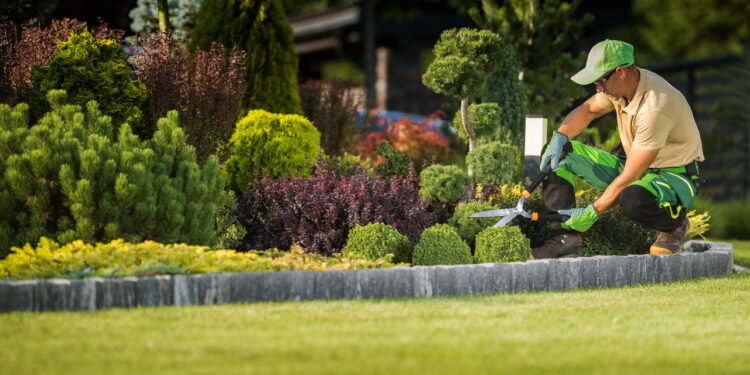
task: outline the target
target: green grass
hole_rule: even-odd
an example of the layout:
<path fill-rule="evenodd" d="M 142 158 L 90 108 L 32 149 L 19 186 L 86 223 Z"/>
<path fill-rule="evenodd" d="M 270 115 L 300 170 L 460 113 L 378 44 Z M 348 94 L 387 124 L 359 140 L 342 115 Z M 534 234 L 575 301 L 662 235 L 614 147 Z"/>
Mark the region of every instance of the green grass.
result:
<path fill-rule="evenodd" d="M 750 273 L 723 277 L 616 289 L 446 298 L 366 301 L 329 301 L 273 303 L 178 308 L 174 307 L 100 311 L 91 313 L 22 313 L 0 314 L 0 374 L 179 374 L 292 373 L 317 374 L 347 373 L 366 374 L 412 373 L 417 374 L 497 374 L 742 374 L 750 372 Z M 735 256 L 750 264 L 750 241 L 731 241 L 735 246 Z"/>

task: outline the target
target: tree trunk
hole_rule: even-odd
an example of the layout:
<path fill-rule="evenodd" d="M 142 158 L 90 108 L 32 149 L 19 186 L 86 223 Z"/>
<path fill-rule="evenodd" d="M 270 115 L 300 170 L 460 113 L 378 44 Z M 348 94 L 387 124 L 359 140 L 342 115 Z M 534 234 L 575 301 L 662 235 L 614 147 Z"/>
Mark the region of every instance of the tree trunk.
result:
<path fill-rule="evenodd" d="M 160 31 L 165 32 L 170 28 L 168 6 L 168 0 L 158 0 L 158 13 L 159 25 Z"/>
<path fill-rule="evenodd" d="M 468 116 L 468 97 L 461 98 L 461 105 L 460 109 L 461 113 L 462 126 L 468 137 L 469 145 L 469 152 L 472 152 L 476 147 L 477 140 L 476 135 L 473 128 L 469 123 Z M 469 176 L 473 178 L 473 169 L 469 166 L 467 171 Z"/>

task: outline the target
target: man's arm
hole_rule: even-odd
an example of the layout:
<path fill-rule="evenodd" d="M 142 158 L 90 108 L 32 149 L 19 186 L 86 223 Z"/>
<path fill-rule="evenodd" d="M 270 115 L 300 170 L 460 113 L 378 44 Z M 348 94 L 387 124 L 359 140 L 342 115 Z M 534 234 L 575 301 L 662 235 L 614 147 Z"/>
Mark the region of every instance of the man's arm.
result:
<path fill-rule="evenodd" d="M 613 109 L 604 107 L 596 103 L 596 94 L 595 94 L 568 114 L 561 125 L 558 131 L 568 137 L 568 139 L 572 139 L 586 129 L 591 122 L 597 118 L 611 111 Z"/>
<path fill-rule="evenodd" d="M 605 190 L 601 197 L 594 202 L 594 208 L 599 215 L 604 214 L 618 203 L 618 199 L 623 190 L 632 183 L 640 179 L 645 173 L 660 151 L 659 149 L 652 150 L 640 149 L 633 147 L 630 154 L 626 160 L 625 166 L 622 173 L 612 181 Z"/>

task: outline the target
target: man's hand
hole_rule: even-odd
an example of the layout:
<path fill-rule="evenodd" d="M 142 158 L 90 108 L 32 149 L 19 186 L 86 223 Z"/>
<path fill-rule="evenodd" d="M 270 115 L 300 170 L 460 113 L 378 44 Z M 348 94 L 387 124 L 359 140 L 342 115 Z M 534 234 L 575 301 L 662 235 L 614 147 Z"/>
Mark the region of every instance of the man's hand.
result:
<path fill-rule="evenodd" d="M 555 131 L 552 138 L 547 147 L 541 159 L 540 167 L 540 171 L 545 171 L 549 165 L 553 171 L 559 168 L 560 164 L 560 160 L 563 151 L 563 147 L 569 140 L 567 136 L 557 131 Z"/>
<path fill-rule="evenodd" d="M 558 213 L 562 215 L 571 216 L 568 220 L 562 223 L 562 227 L 566 229 L 571 229 L 580 232 L 584 232 L 590 228 L 601 216 L 595 211 L 593 204 L 591 204 L 584 208 L 577 208 L 558 210 Z"/>

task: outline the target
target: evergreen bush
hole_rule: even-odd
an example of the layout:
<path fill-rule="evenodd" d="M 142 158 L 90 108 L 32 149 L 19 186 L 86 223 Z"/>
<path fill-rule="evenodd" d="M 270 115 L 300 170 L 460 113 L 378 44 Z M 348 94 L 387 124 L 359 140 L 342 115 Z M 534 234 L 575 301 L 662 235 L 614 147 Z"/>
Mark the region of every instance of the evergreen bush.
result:
<path fill-rule="evenodd" d="M 489 227 L 477 235 L 476 240 L 475 258 L 478 263 L 521 262 L 528 260 L 531 255 L 531 249 L 530 242 L 517 226 L 506 226 L 502 227 Z"/>
<path fill-rule="evenodd" d="M 420 238 L 419 243 L 415 246 L 413 254 L 413 265 L 443 265 L 472 264 L 473 260 L 470 247 L 463 241 L 454 228 L 446 224 L 437 224 L 424 230 Z"/>
<path fill-rule="evenodd" d="M 230 140 L 232 155 L 224 166 L 230 186 L 237 191 L 242 191 L 251 183 L 256 172 L 263 171 L 273 178 L 291 175 L 304 177 L 308 175 L 318 156 L 320 134 L 310 121 L 300 115 L 287 115 L 270 113 L 262 110 L 253 110 L 238 122 L 236 129 Z"/>
<path fill-rule="evenodd" d="M 133 72 L 128 65 L 124 50 L 115 40 L 105 39 L 97 39 L 86 30 L 79 34 L 72 34 L 66 42 L 60 43 L 50 58 L 47 66 L 34 67 L 31 74 L 34 90 L 32 96 L 31 105 L 34 115 L 39 118 L 50 109 L 46 99 L 47 92 L 54 89 L 67 90 L 70 104 L 82 106 L 92 100 L 97 100 L 101 111 L 105 114 L 111 116 L 115 127 L 127 121 L 135 133 L 142 136 L 150 137 L 150 132 L 142 125 L 140 107 L 146 99 L 146 88 L 139 80 L 130 78 Z"/>
<path fill-rule="evenodd" d="M 91 244 L 78 240 L 63 246 L 43 237 L 36 246 L 26 245 L 21 248 L 14 248 L 12 254 L 0 262 L 0 279 L 18 279 L 59 277 L 66 278 L 145 276 L 151 276 L 157 274 L 195 274 L 229 272 L 244 272 L 301 270 L 314 271 L 381 268 L 395 267 L 390 255 L 373 260 L 356 257 L 349 257 L 339 254 L 329 257 L 306 253 L 298 246 L 292 246 L 290 250 L 282 252 L 277 250 L 255 251 L 240 253 L 233 250 L 218 250 L 212 251 L 206 247 L 181 244 L 163 244 L 151 241 L 136 243 L 128 243 L 120 239 L 105 243 Z"/>
<path fill-rule="evenodd" d="M 476 134 L 478 144 L 485 144 L 493 141 L 497 141 L 503 143 L 512 143 L 511 128 L 499 125 L 503 123 L 503 111 L 497 103 L 482 103 L 480 104 L 472 104 L 468 106 L 468 119 Z M 461 112 L 457 111 L 453 121 L 454 127 L 457 131 L 459 138 L 466 140 L 469 137 L 461 123 Z"/>
<path fill-rule="evenodd" d="M 177 39 L 187 39 L 195 25 L 196 19 L 202 0 L 168 0 L 169 22 L 174 31 L 172 36 Z M 132 21 L 130 27 L 133 32 L 138 33 L 150 33 L 159 30 L 158 9 L 158 0 L 137 0 L 137 6 L 129 12 L 129 16 Z"/>
<path fill-rule="evenodd" d="M 392 226 L 380 223 L 372 223 L 363 226 L 357 225 L 349 232 L 348 241 L 343 251 L 344 256 L 360 256 L 369 260 L 375 260 L 383 257 L 389 254 L 394 254 L 394 261 L 398 263 L 406 263 L 410 262 L 409 249 L 410 251 L 410 244 L 408 238 L 401 234 Z"/>
<path fill-rule="evenodd" d="M 212 42 L 218 42 L 229 48 L 236 46 L 246 51 L 248 55 L 245 71 L 247 86 L 243 102 L 243 110 L 262 109 L 273 113 L 302 114 L 297 85 L 298 60 L 295 51 L 292 31 L 287 21 L 282 0 L 237 1 L 233 0 L 203 0 L 197 18 L 191 37 L 192 48 L 200 47 L 207 51 Z"/>
<path fill-rule="evenodd" d="M 496 223 L 500 218 L 470 218 L 469 216 L 478 212 L 496 209 L 498 208 L 485 201 L 472 201 L 465 203 L 459 203 L 454 212 L 452 217 L 449 219 L 448 224 L 455 228 L 461 237 L 469 246 L 473 247 L 475 242 L 475 238 L 480 232 Z"/>
<path fill-rule="evenodd" d="M 54 89 L 47 95 L 52 109 L 34 126 L 29 126 L 28 106 L 22 103 L 12 109 L 8 105 L 0 104 L 0 177 L 0 239 L 0 252 L 13 246 L 34 243 L 43 235 L 65 244 L 80 239 L 86 241 L 108 241 L 119 238 L 135 243 L 146 239 L 168 242 L 185 242 L 191 244 L 212 245 L 215 241 L 215 213 L 223 197 L 224 180 L 218 173 L 218 161 L 212 156 L 202 168 L 198 166 L 193 148 L 186 145 L 184 135 L 179 126 L 176 112 L 170 112 L 166 118 L 159 120 L 158 129 L 151 140 L 142 141 L 131 132 L 129 125 L 123 124 L 115 134 L 110 116 L 103 116 L 95 101 L 87 103 L 85 111 L 76 105 L 65 105 L 66 92 Z"/>
<path fill-rule="evenodd" d="M 520 159 L 520 154 L 517 148 L 508 144 L 504 144 L 496 142 L 491 143 L 479 146 L 475 149 L 467 154 L 466 163 L 475 173 L 474 178 L 476 182 L 484 184 L 494 184 L 498 185 L 512 183 L 514 180 L 515 169 Z"/>
<path fill-rule="evenodd" d="M 453 202 L 458 201 L 463 195 L 463 193 L 469 181 L 468 177 L 465 172 L 458 167 L 453 165 L 448 166 L 444 165 L 432 165 L 422 170 L 420 174 L 420 193 L 424 199 L 428 201 Z"/>

